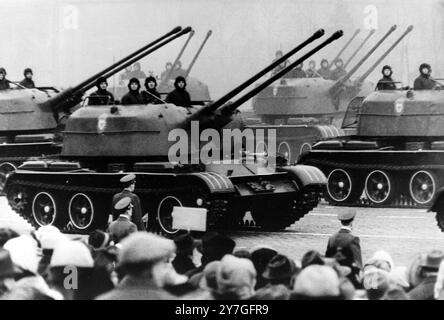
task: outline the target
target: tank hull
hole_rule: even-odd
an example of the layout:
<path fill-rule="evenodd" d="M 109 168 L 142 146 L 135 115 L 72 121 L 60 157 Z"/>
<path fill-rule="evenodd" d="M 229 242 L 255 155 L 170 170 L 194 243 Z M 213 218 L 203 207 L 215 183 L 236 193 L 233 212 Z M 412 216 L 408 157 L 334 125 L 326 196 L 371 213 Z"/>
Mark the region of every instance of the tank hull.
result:
<path fill-rule="evenodd" d="M 153 231 L 171 235 L 178 231 L 172 228 L 171 210 L 173 206 L 198 207 L 207 209 L 206 229 L 238 228 L 242 226 L 242 219 L 248 210 L 260 228 L 271 230 L 280 230 L 297 221 L 316 206 L 325 188 L 325 177 L 318 169 L 304 166 L 283 167 L 272 172 L 245 174 L 245 168 L 236 172 L 232 167 L 221 164 L 215 164 L 203 170 L 194 170 L 176 171 L 169 165 L 159 166 L 159 170 L 154 170 L 152 164 L 135 163 L 133 172 L 137 177 L 136 193 L 140 196 L 143 213 L 148 213 L 148 228 Z M 86 168 L 75 162 L 37 161 L 29 161 L 8 177 L 5 190 L 10 205 L 14 211 L 22 216 L 35 226 L 53 224 L 66 232 L 81 233 L 88 233 L 92 230 L 106 228 L 111 212 L 112 196 L 121 191 L 120 178 L 130 172 L 99 172 Z M 273 186 L 267 189 L 264 185 Z"/>

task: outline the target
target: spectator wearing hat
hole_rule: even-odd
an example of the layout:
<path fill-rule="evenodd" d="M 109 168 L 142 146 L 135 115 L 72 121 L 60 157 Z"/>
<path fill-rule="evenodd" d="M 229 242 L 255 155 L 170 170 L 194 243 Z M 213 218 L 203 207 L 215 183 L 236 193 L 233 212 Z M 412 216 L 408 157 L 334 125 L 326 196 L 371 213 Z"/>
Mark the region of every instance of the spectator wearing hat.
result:
<path fill-rule="evenodd" d="M 23 73 L 24 77 L 24 79 L 20 82 L 20 86 L 21 85 L 28 89 L 35 88 L 35 84 L 33 80 L 33 72 L 31 68 L 26 68 Z"/>
<path fill-rule="evenodd" d="M 96 80 L 96 84 L 97 90 L 90 95 L 88 101 L 88 105 L 109 105 L 114 103 L 114 97 L 112 93 L 107 90 L 108 87 L 108 83 L 106 78 L 104 77 L 100 77 Z"/>
<path fill-rule="evenodd" d="M 193 252 L 196 246 L 195 242 L 189 233 L 185 233 L 174 238 L 174 242 L 176 246 L 176 255 L 172 263 L 172 264 L 178 274 L 186 274 L 187 272 L 196 268 L 195 264 L 193 262 Z"/>
<path fill-rule="evenodd" d="M 107 233 L 100 230 L 95 230 L 89 235 L 88 242 L 94 262 L 94 269 L 102 269 L 106 271 L 115 284 L 117 283 L 117 276 L 114 269 L 114 263 L 117 262 L 117 248 L 113 244 L 110 234 Z"/>
<path fill-rule="evenodd" d="M 366 289 L 367 296 L 369 300 L 379 300 L 383 298 L 386 293 L 389 289 L 390 284 L 389 279 L 389 274 L 386 270 L 380 269 L 374 266 L 368 266 L 365 270 L 363 276 L 363 284 L 365 291 Z"/>
<path fill-rule="evenodd" d="M 2 248 L 5 243 L 9 240 L 13 238 L 15 238 L 19 236 L 19 234 L 15 231 L 9 228 L 0 228 L 0 248 Z"/>
<path fill-rule="evenodd" d="M 14 277 L 22 272 L 12 261 L 9 251 L 0 247 L 0 298 L 7 294 L 13 286 L 15 282 Z"/>
<path fill-rule="evenodd" d="M 121 248 L 118 255 L 118 269 L 123 275 L 123 279 L 116 288 L 109 292 L 97 297 L 98 300 L 160 300 L 177 299 L 174 295 L 169 294 L 163 287 L 167 274 L 171 270 L 168 266 L 168 260 L 175 251 L 175 247 L 174 242 L 154 234 L 143 232 L 136 232 L 123 240 L 121 243 Z"/>
<path fill-rule="evenodd" d="M 389 253 L 383 250 L 377 250 L 373 255 L 364 265 L 363 270 L 365 274 L 366 269 L 370 267 L 375 267 L 382 270 L 387 271 L 390 281 L 400 286 L 405 289 L 409 288 L 409 284 L 406 275 L 406 268 L 399 266 L 395 266 L 394 262 L 392 258 Z"/>
<path fill-rule="evenodd" d="M 202 272 L 207 264 L 213 261 L 218 261 L 222 259 L 226 254 L 232 254 L 236 244 L 232 239 L 224 235 L 222 235 L 216 232 L 210 231 L 203 236 L 200 245 L 196 248 L 202 253 L 201 262 L 201 266 L 200 266 L 193 270 L 188 271 L 186 274 L 190 279 L 191 283 L 197 286 L 199 283 L 203 275 Z"/>
<path fill-rule="evenodd" d="M 277 254 L 277 251 L 269 247 L 259 246 L 260 247 L 253 248 L 251 252 L 251 259 L 255 267 L 257 274 L 257 278 L 255 290 L 257 290 L 265 286 L 268 282 L 262 275 L 271 259 Z"/>
<path fill-rule="evenodd" d="M 134 193 L 136 182 L 136 176 L 133 174 L 128 174 L 121 178 L 120 181 L 122 183 L 124 188 L 121 192 L 114 195 L 112 200 L 112 204 L 113 220 L 117 219 L 119 214 L 114 208 L 118 201 L 125 197 L 130 197 L 133 208 L 131 220 L 137 226 L 137 230 L 140 231 L 146 230 L 145 229 L 142 219 L 142 215 L 141 202 L 139 197 Z"/>
<path fill-rule="evenodd" d="M 414 300 L 434 300 L 435 286 L 437 279 L 438 271 L 441 263 L 444 257 L 444 252 L 440 250 L 434 250 L 427 254 L 428 255 L 423 255 L 418 266 L 418 274 L 421 282 L 407 293 L 409 299 Z"/>
<path fill-rule="evenodd" d="M 285 299 L 289 299 L 294 282 L 298 270 L 293 260 L 288 258 L 289 257 L 279 254 L 277 254 L 271 259 L 262 275 L 267 282 L 266 286 L 258 290 L 251 300 L 259 299 L 263 299 L 263 295 L 271 295 L 283 297 Z"/>
<path fill-rule="evenodd" d="M 256 279 L 256 271 L 252 262 L 248 259 L 235 257 L 229 254 L 223 257 L 219 263 L 216 275 L 217 286 L 218 290 L 214 294 L 216 300 L 244 300 L 249 298 L 254 294 L 254 290 Z"/>
<path fill-rule="evenodd" d="M 362 288 L 360 277 L 360 273 L 362 269 L 362 258 L 360 244 L 360 239 L 352 234 L 352 227 L 354 219 L 356 215 L 356 209 L 346 209 L 338 214 L 338 218 L 342 226 L 338 232 L 329 238 L 325 256 L 329 258 L 335 258 L 341 265 L 349 267 L 352 271 L 348 277 L 356 288 Z"/>
<path fill-rule="evenodd" d="M 338 300 L 342 299 L 340 292 L 340 281 L 338 275 L 331 267 L 323 265 L 310 265 L 303 269 L 299 274 L 294 284 L 294 292 L 291 297 L 291 299 L 298 300 Z"/>
<path fill-rule="evenodd" d="M 131 220 L 132 213 L 133 207 L 130 197 L 124 197 L 117 202 L 114 207 L 115 211 L 119 213 L 119 217 L 109 225 L 108 230 L 109 233 L 114 242 L 114 243 L 118 243 L 124 238 L 133 233 L 137 231 L 137 227 Z"/>

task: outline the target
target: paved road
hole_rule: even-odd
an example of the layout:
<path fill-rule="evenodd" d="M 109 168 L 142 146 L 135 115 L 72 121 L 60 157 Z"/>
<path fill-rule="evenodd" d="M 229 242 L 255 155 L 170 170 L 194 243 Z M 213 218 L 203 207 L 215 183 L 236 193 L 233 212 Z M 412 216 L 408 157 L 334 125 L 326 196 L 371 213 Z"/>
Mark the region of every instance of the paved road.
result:
<path fill-rule="evenodd" d="M 354 233 L 360 236 L 364 261 L 370 257 L 374 251 L 382 249 L 389 251 L 397 265 L 407 265 L 416 254 L 436 248 L 444 250 L 444 233 L 441 233 L 436 224 L 433 214 L 420 209 L 381 209 L 359 208 L 354 227 Z M 325 205 L 321 205 L 285 231 L 268 233 L 253 231 L 240 231 L 227 233 L 237 241 L 238 246 L 249 248 L 261 244 L 266 244 L 295 259 L 300 259 L 306 251 L 314 249 L 324 253 L 329 235 L 337 231 L 339 226 L 336 216 L 341 208 Z M 32 228 L 22 218 L 14 214 L 10 209 L 4 197 L 0 197 L 0 226 L 9 226 L 21 232 L 27 232 Z"/>

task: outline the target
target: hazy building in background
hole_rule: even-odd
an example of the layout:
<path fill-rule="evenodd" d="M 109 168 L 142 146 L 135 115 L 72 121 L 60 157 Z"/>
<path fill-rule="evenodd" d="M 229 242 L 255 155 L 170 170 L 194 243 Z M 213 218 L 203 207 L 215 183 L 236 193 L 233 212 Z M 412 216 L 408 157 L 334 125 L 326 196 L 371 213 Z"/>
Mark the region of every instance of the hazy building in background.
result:
<path fill-rule="evenodd" d="M 1 0 L 0 7 L 4 28 L 0 28 L 1 65 L 8 70 L 8 77 L 14 80 L 21 79 L 24 67 L 31 67 L 34 71 L 37 85 L 69 86 L 85 78 L 178 25 L 194 27 L 196 33 L 182 59 L 185 70 L 208 30 L 212 30 L 213 34 L 192 71 L 192 75 L 208 84 L 214 99 L 271 61 L 277 49 L 289 50 L 307 37 L 318 28 L 324 28 L 328 35 L 339 28 L 345 31 L 346 36 L 314 57 L 319 63 L 322 58 L 332 59 L 357 27 L 362 29 L 354 43 L 355 47 L 368 34 L 366 28 L 377 27 L 377 32 L 359 55 L 352 61 L 356 62 L 393 24 L 398 24 L 398 30 L 390 37 L 393 41 L 412 23 L 416 29 L 391 53 L 384 63 L 393 66 L 395 78 L 411 84 L 417 73 L 418 65 L 423 62 L 431 63 L 435 76 L 444 76 L 444 64 L 441 60 L 444 36 L 444 0 L 438 0 L 376 0 L 372 1 L 352 0 L 168 0 L 161 1 L 145 0 Z M 153 70 L 155 75 L 159 75 L 167 61 L 173 61 L 185 40 L 186 36 L 141 61 L 142 70 L 146 73 Z M 392 43 L 388 40 L 365 66 L 369 65 Z M 379 68 L 370 76 L 373 81 L 381 77 Z M 354 50 L 352 45 L 344 54 L 344 59 Z"/>

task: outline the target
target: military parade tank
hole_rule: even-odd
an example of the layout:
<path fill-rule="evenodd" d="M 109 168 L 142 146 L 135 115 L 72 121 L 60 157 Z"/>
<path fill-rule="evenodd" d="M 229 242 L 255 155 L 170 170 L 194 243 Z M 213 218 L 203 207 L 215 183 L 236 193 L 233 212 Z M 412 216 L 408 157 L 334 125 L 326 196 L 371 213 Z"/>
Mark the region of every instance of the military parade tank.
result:
<path fill-rule="evenodd" d="M 258 93 L 258 87 L 234 102 L 226 103 L 220 99 L 204 106 L 196 105 L 185 108 L 171 104 L 145 105 L 84 106 L 77 110 L 68 118 L 64 132 L 64 141 L 60 157 L 26 162 L 7 178 L 5 189 L 8 201 L 13 210 L 35 226 L 54 225 L 66 231 L 85 234 L 96 228 L 105 228 L 110 213 L 112 196 L 121 190 L 119 179 L 129 173 L 135 174 L 137 181 L 136 193 L 140 196 L 143 212 L 148 212 L 148 228 L 172 235 L 178 231 L 172 227 L 172 208 L 182 206 L 203 208 L 207 210 L 206 228 L 237 227 L 246 211 L 250 211 L 258 227 L 267 230 L 283 229 L 298 220 L 315 207 L 324 191 L 326 178 L 318 168 L 307 166 L 290 166 L 285 163 L 279 163 L 275 167 L 245 162 L 243 157 L 227 163 L 226 159 L 205 163 L 199 161 L 190 163 L 170 161 L 171 146 L 176 142 L 169 139 L 172 130 L 182 129 L 191 134 L 196 121 L 201 127 L 219 131 L 242 122 L 235 119 L 240 115 L 235 110 L 246 100 Z M 338 31 L 307 54 L 298 60 L 300 62 L 342 36 L 342 32 Z M 78 102 L 78 98 L 66 91 L 53 98 L 70 105 Z M 245 89 L 246 85 L 240 85 L 231 92 L 230 99 Z M 190 149 L 178 153 L 188 159 L 194 155 Z M 255 153 L 247 156 L 262 158 Z"/>
<path fill-rule="evenodd" d="M 291 162 L 295 162 L 300 154 L 309 149 L 317 141 L 324 139 L 329 139 L 344 135 L 344 133 L 340 128 L 340 123 L 350 102 L 357 96 L 361 97 L 369 94 L 375 89 L 375 83 L 366 80 L 369 74 L 374 70 L 375 66 L 367 70 L 362 76 L 352 80 L 352 76 L 358 71 L 363 64 L 388 37 L 396 30 L 396 26 L 392 26 L 382 38 L 374 45 L 350 71 L 336 81 L 320 77 L 310 78 L 286 78 L 269 86 L 253 99 L 253 109 L 256 115 L 260 117 L 261 121 L 249 121 L 251 128 L 255 130 L 260 129 L 274 129 L 277 133 L 278 152 L 287 156 Z M 359 50 L 375 31 L 371 31 L 358 48 Z M 354 37 L 356 33 L 333 60 L 337 60 L 343 51 Z M 358 53 L 357 49 L 345 63 L 350 63 L 351 59 Z M 283 61 L 288 59 L 284 57 Z"/>
<path fill-rule="evenodd" d="M 131 59 L 138 59 L 142 57 L 137 55 L 149 48 L 152 48 L 144 53 L 147 55 L 180 36 L 191 31 L 181 32 L 179 26 L 155 41 L 145 46 L 72 88 L 60 93 L 57 89 L 50 87 L 41 87 L 33 89 L 28 89 L 12 82 L 12 89 L 0 91 L 0 191 L 2 191 L 7 176 L 29 157 L 45 157 L 58 155 L 61 151 L 60 131 L 68 114 L 78 106 L 72 104 L 61 107 L 60 102 L 65 100 L 68 95 L 75 97 L 81 97 L 90 89 L 95 86 L 96 79 Z"/>

